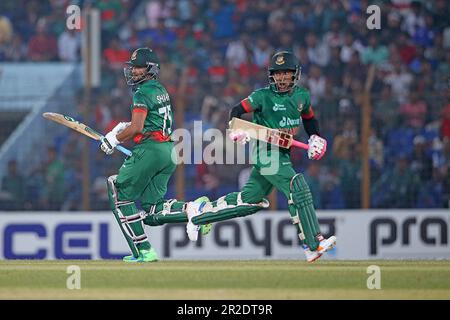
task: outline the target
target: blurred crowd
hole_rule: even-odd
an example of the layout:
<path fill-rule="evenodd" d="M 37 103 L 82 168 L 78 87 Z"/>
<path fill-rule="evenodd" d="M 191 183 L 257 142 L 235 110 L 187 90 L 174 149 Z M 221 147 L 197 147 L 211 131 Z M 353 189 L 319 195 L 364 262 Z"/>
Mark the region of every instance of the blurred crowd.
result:
<path fill-rule="evenodd" d="M 203 120 L 203 129 L 216 128 L 225 131 L 230 108 L 256 89 L 267 85 L 267 63 L 276 50 L 292 50 L 302 64 L 300 84 L 310 89 L 313 108 L 320 124 L 322 135 L 328 140 L 329 150 L 321 162 L 309 161 L 302 151 L 292 150 L 292 158 L 297 170 L 304 173 L 312 191 L 316 207 L 320 209 L 359 208 L 361 195 L 361 118 L 362 94 L 370 65 L 376 65 L 371 97 L 371 135 L 370 140 L 371 208 L 449 208 L 450 197 L 450 6 L 446 0 L 422 1 L 397 0 L 387 1 L 318 0 L 300 1 L 276 0 L 174 0 L 46 1 L 2 0 L 0 7 L 0 61 L 80 61 L 80 32 L 65 28 L 67 4 L 76 4 L 100 8 L 102 23 L 102 86 L 96 90 L 92 106 L 93 126 L 106 133 L 120 121 L 128 121 L 131 93 L 122 76 L 123 63 L 135 48 L 147 46 L 157 51 L 161 61 L 161 82 L 167 87 L 172 99 L 173 108 L 183 108 L 185 123 L 175 123 L 176 127 L 192 128 L 193 120 Z M 81 145 L 75 134 L 57 138 L 40 166 L 25 178 L 12 160 L 0 194 L 13 194 L 15 208 L 81 210 L 81 160 L 75 156 Z M 216 198 L 241 187 L 248 175 L 249 165 L 227 165 L 185 165 L 186 199 L 202 195 Z M 108 209 L 105 178 L 119 168 L 122 157 L 117 155 L 107 159 L 92 145 L 91 179 L 92 183 L 92 208 Z M 368 16 L 365 9 L 373 3 L 381 7 L 381 29 L 370 30 L 366 24 Z M 278 209 L 287 208 L 286 199 L 278 196 Z M 175 196 L 173 178 L 167 196 Z M 303 132 L 298 138 L 304 141 L 308 138 Z"/>

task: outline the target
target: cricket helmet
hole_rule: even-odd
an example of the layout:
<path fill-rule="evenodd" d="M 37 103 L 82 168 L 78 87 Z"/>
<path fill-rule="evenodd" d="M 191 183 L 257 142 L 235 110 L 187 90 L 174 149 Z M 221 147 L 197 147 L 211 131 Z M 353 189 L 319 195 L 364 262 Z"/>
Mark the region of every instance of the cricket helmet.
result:
<path fill-rule="evenodd" d="M 287 92 L 291 90 L 296 84 L 300 76 L 301 70 L 298 61 L 292 52 L 286 51 L 281 51 L 274 54 L 271 59 L 269 64 L 268 71 L 269 83 L 271 87 L 275 92 Z M 275 81 L 274 74 L 277 71 L 287 71 L 289 70 L 294 72 L 294 73 L 291 79 L 288 79 L 289 85 L 287 89 L 280 91 L 277 82 Z"/>
<path fill-rule="evenodd" d="M 140 48 L 134 51 L 131 56 L 130 60 L 124 63 L 128 66 L 124 68 L 124 75 L 126 79 L 127 84 L 133 86 L 143 82 L 149 79 L 149 74 L 153 78 L 157 78 L 160 68 L 160 63 L 158 58 L 156 54 L 152 49 L 146 47 L 144 48 Z M 134 67 L 140 67 L 138 68 L 146 67 L 146 72 L 138 76 L 134 76 L 132 72 Z"/>

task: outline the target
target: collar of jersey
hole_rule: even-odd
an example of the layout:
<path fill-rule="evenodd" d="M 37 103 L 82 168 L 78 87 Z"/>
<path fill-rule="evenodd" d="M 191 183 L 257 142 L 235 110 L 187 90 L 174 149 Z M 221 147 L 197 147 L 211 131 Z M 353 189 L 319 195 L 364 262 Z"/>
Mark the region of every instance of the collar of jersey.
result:
<path fill-rule="evenodd" d="M 144 86 L 153 84 L 159 82 L 155 79 L 149 79 L 151 80 L 147 80 L 139 84 L 138 85 L 137 87 L 139 88 Z"/>

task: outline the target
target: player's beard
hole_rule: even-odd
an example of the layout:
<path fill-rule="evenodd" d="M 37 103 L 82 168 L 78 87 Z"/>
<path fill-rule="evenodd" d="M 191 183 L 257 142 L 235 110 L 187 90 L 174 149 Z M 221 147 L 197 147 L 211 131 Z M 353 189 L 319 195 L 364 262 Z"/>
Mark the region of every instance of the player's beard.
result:
<path fill-rule="evenodd" d="M 125 68 L 124 69 L 124 75 L 126 79 L 127 84 L 133 86 L 138 84 L 145 80 L 148 74 L 146 71 L 140 72 L 133 71 L 132 67 L 127 67 Z"/>

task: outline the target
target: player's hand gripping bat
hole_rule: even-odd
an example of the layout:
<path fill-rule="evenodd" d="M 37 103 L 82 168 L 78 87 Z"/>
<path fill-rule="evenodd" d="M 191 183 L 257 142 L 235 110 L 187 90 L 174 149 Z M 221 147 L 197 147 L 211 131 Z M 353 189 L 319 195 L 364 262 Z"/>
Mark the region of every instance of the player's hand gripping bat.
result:
<path fill-rule="evenodd" d="M 104 136 L 99 133 L 86 125 L 77 121 L 71 117 L 64 115 L 56 113 L 48 112 L 43 113 L 43 117 L 68 127 L 91 138 L 95 140 L 101 141 Z M 132 155 L 131 151 L 119 145 L 115 148 L 128 156 Z"/>
<path fill-rule="evenodd" d="M 268 128 L 264 126 L 250 122 L 234 117 L 230 122 L 230 130 L 237 131 L 243 131 L 247 133 L 249 137 L 255 139 L 279 146 L 287 149 L 291 147 L 298 147 L 303 149 L 308 150 L 309 146 L 307 144 L 297 141 L 293 139 L 293 135 L 279 130 L 275 129 Z"/>

